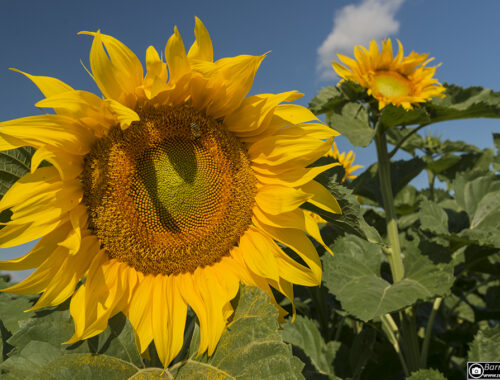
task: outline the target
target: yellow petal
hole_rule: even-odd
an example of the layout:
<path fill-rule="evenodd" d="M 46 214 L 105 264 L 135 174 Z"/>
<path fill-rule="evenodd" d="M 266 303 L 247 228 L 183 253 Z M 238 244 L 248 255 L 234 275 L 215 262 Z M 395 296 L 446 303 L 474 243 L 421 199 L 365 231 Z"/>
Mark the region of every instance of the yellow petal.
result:
<path fill-rule="evenodd" d="M 203 75 L 207 80 L 206 88 L 196 94 L 193 93 L 193 104 L 202 103 L 204 102 L 198 98 L 209 98 L 213 101 L 207 106 L 206 113 L 215 119 L 228 115 L 239 107 L 251 88 L 253 83 L 254 77 L 261 63 L 265 56 L 258 56 L 242 55 L 236 57 L 220 59 L 213 63 L 200 61 L 192 66 L 193 70 Z"/>
<path fill-rule="evenodd" d="M 178 287 L 185 302 L 187 304 L 193 309 L 198 319 L 200 327 L 200 342 L 198 350 L 198 355 L 200 355 L 208 349 L 208 331 L 210 330 L 208 312 L 207 307 L 199 291 L 198 285 L 195 281 L 194 274 L 188 272 L 175 277 L 179 285 Z"/>
<path fill-rule="evenodd" d="M 102 136 L 105 131 L 116 124 L 116 117 L 110 111 L 105 101 L 96 95 L 92 93 L 84 91 L 71 91 L 53 95 L 36 103 L 37 107 L 44 107 L 52 108 L 59 114 L 73 117 L 89 128 L 95 131 L 96 135 Z"/>
<path fill-rule="evenodd" d="M 168 73 L 167 70 L 166 63 L 162 61 L 157 51 L 153 46 L 149 46 L 146 52 L 146 65 L 147 71 L 146 75 L 144 79 L 144 90 L 148 98 L 151 99 L 153 98 L 161 92 L 166 90 L 170 87 L 167 86 Z"/>
<path fill-rule="evenodd" d="M 1 291 L 9 292 L 19 294 L 36 294 L 45 291 L 50 282 L 60 269 L 66 257 L 66 250 L 61 247 L 55 250 L 30 276 L 21 282 L 10 287 L 2 290 Z"/>
<path fill-rule="evenodd" d="M 326 211 L 336 214 L 341 214 L 342 212 L 337 200 L 335 198 L 326 188 L 316 181 L 312 181 L 301 187 L 301 190 L 312 195 L 308 202 Z"/>
<path fill-rule="evenodd" d="M 58 245 L 67 248 L 70 254 L 74 254 L 78 252 L 81 248 L 81 244 L 83 233 L 87 231 L 88 212 L 86 206 L 80 205 L 74 209 L 69 212 L 69 217 L 71 225 L 71 229 L 65 239 L 61 239 L 58 243 Z"/>
<path fill-rule="evenodd" d="M 0 201 L 0 210 L 4 210 L 26 201 L 36 195 L 56 188 L 60 188 L 62 184 L 61 184 L 56 167 L 43 167 L 35 170 L 34 172 L 26 174 L 14 183 Z"/>
<path fill-rule="evenodd" d="M 34 84 L 38 87 L 45 97 L 49 97 L 70 91 L 73 91 L 73 88 L 61 81 L 55 78 L 43 76 L 34 76 L 27 73 L 21 71 L 17 69 L 11 68 L 11 70 L 18 72 L 24 75 L 34 82 Z"/>
<path fill-rule="evenodd" d="M 322 272 L 320 259 L 314 246 L 312 243 L 302 231 L 297 229 L 277 228 L 262 224 L 259 220 L 253 217 L 252 220 L 257 228 L 275 240 L 294 250 L 308 266 L 311 269 L 317 284 L 321 284 L 321 276 Z"/>
<path fill-rule="evenodd" d="M 167 276 L 159 275 L 154 279 L 152 305 L 153 310 L 152 317 L 153 332 L 155 344 L 159 358 L 166 368 L 178 353 L 182 347 L 187 311 L 187 306 L 180 294 L 177 287 L 177 283 L 173 276 Z"/>
<path fill-rule="evenodd" d="M 257 165 L 251 165 L 255 176 L 262 184 L 277 185 L 281 185 L 291 187 L 298 187 L 313 180 L 319 174 L 333 167 L 341 165 L 338 163 L 333 163 L 328 165 L 312 167 L 310 168 L 299 167 L 285 168 L 289 170 L 281 171 L 281 166 Z"/>
<path fill-rule="evenodd" d="M 254 207 L 253 210 L 255 217 L 265 224 L 279 228 L 295 228 L 306 232 L 310 236 L 324 247 L 330 254 L 334 254 L 322 239 L 318 224 L 311 215 L 309 211 L 305 210 L 299 209 L 278 215 L 272 215 L 263 211 L 258 207 Z"/>
<path fill-rule="evenodd" d="M 273 252 L 273 241 L 263 235 L 254 227 L 250 226 L 248 230 L 241 236 L 239 244 L 240 251 L 243 258 L 250 269 L 259 276 L 277 281 L 279 281 L 279 270 Z"/>
<path fill-rule="evenodd" d="M 124 130 L 128 128 L 132 122 L 140 120 L 138 114 L 133 110 L 112 99 L 107 99 L 106 102 L 110 107 L 117 119 L 119 123 L 122 130 Z"/>
<path fill-rule="evenodd" d="M 328 152 L 333 142 L 333 137 L 325 141 L 305 136 L 288 136 L 274 135 L 262 139 L 250 145 L 248 149 L 248 154 L 253 163 L 269 165 L 273 166 L 286 163 L 291 166 L 306 166 L 317 160 Z"/>
<path fill-rule="evenodd" d="M 303 96 L 302 94 L 296 91 L 291 91 L 278 94 L 261 94 L 252 96 L 245 98 L 238 109 L 224 119 L 224 123 L 229 130 L 237 135 L 241 134 L 245 136 L 259 134 L 264 131 L 269 123 L 271 115 L 280 102 L 287 101 L 293 101 Z"/>
<path fill-rule="evenodd" d="M 0 270 L 24 270 L 39 267 L 53 252 L 57 247 L 58 242 L 64 239 L 71 229 L 70 223 L 66 223 L 48 234 L 42 237 L 37 244 L 33 247 L 29 253 L 19 258 L 6 261 L 0 261 Z"/>
<path fill-rule="evenodd" d="M 63 181 L 74 179 L 79 176 L 83 169 L 83 161 L 81 156 L 76 156 L 53 147 L 43 146 L 36 150 L 31 160 L 31 173 L 34 173 L 39 167 L 39 166 L 44 160 L 54 165 Z"/>
<path fill-rule="evenodd" d="M 43 222 L 23 224 L 21 225 L 12 224 L 6 226 L 0 230 L 0 248 L 5 248 L 12 247 L 35 240 L 53 231 L 58 227 L 64 224 L 68 219 L 67 215 L 64 218 Z"/>
<path fill-rule="evenodd" d="M 174 82 L 172 83 L 178 82 L 180 78 L 189 73 L 191 70 L 185 50 L 183 42 L 177 27 L 174 27 L 174 33 L 169 39 L 166 45 L 165 50 L 165 55 L 170 76 L 169 83 Z"/>
<path fill-rule="evenodd" d="M 189 59 L 194 59 L 208 61 L 213 62 L 213 51 L 212 42 L 209 34 L 206 28 L 202 22 L 198 17 L 195 17 L 195 27 L 194 31 L 196 39 L 189 51 L 187 55 Z"/>
<path fill-rule="evenodd" d="M 108 258 L 106 253 L 102 250 L 96 255 L 95 255 L 89 269 L 85 283 L 78 288 L 77 292 L 73 295 L 70 305 L 70 312 L 75 323 L 75 334 L 65 344 L 73 343 L 79 340 L 87 339 L 100 333 L 106 329 L 109 319 L 118 312 L 125 309 L 132 291 L 131 285 L 128 280 L 129 272 L 136 272 L 126 264 Z"/>
<path fill-rule="evenodd" d="M 73 119 L 69 117 L 61 115 L 42 115 L 38 116 L 31 116 L 3 122 L 0 123 L 0 137 L 6 138 L 12 137 L 23 144 L 39 148 L 46 145 L 54 147 L 72 154 L 83 155 L 89 152 L 91 143 L 93 139 L 90 133 Z"/>
<path fill-rule="evenodd" d="M 137 56 L 127 47 L 124 44 L 112 37 L 104 34 L 84 31 L 78 34 L 86 34 L 94 36 L 90 54 L 90 64 L 93 75 L 96 82 L 105 97 L 113 99 L 131 108 L 135 107 L 136 101 L 136 88 L 142 85 L 143 77 L 143 68 Z"/>
<path fill-rule="evenodd" d="M 137 344 L 141 353 L 146 350 L 153 339 L 152 314 L 152 306 L 153 280 L 154 276 L 150 275 L 146 275 L 140 280 L 136 289 L 135 290 L 127 310 L 127 315 L 135 331 Z"/>
<path fill-rule="evenodd" d="M 43 307 L 59 305 L 73 294 L 76 286 L 83 276 L 89 267 L 90 263 L 93 258 L 99 251 L 99 241 L 95 236 L 91 235 L 84 238 L 81 243 L 81 250 L 76 254 L 70 254 L 68 251 L 64 260 L 52 277 L 46 289 L 35 305 L 30 310 L 35 310 Z"/>
<path fill-rule="evenodd" d="M 290 211 L 295 209 L 310 199 L 313 196 L 297 189 L 284 186 L 276 185 L 267 185 L 260 188 L 259 189 L 255 197 L 256 204 L 268 213 L 274 215 Z"/>

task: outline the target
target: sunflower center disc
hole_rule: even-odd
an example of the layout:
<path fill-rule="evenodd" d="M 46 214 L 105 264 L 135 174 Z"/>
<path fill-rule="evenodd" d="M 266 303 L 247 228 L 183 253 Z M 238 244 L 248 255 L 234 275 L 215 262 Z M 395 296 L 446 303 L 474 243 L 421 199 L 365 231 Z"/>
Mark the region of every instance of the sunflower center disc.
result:
<path fill-rule="evenodd" d="M 388 97 L 394 97 L 407 96 L 411 94 L 411 84 L 406 78 L 399 74 L 395 72 L 383 72 L 376 73 L 374 80 L 375 88 L 379 94 Z"/>
<path fill-rule="evenodd" d="M 89 209 L 90 227 L 98 237 L 109 256 L 128 263 L 140 272 L 147 274 L 174 274 L 193 271 L 198 267 L 212 264 L 229 253 L 250 224 L 255 192 L 255 180 L 245 148 L 240 141 L 227 130 L 223 124 L 210 119 L 186 106 L 176 107 L 143 108 L 138 110 L 140 121 L 134 123 L 123 132 L 118 126 L 112 128 L 106 136 L 98 140 L 85 159 L 83 176 L 84 200 Z"/>

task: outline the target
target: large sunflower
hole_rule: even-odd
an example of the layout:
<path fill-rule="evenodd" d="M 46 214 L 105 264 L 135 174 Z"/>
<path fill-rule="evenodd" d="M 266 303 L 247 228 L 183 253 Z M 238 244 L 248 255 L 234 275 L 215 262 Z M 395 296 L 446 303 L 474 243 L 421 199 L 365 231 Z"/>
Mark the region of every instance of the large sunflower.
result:
<path fill-rule="evenodd" d="M 27 117 L 0 123 L 0 149 L 6 150 L 28 145 L 36 148 L 30 173 L 18 180 L 0 202 L 0 210 L 12 210 L 11 219 L 0 232 L 0 247 L 9 247 L 42 238 L 31 251 L 18 259 L 0 262 L 0 270 L 37 269 L 29 278 L 5 291 L 24 294 L 43 293 L 32 309 L 57 305 L 71 297 L 70 311 L 75 323 L 75 332 L 69 343 L 95 336 L 105 329 L 110 318 L 121 311 L 128 317 L 135 331 L 138 347 L 143 353 L 153 340 L 160 358 L 166 367 L 181 349 L 188 305 L 196 312 L 201 331 L 199 353 L 212 354 L 232 312 L 231 301 L 237 293 L 240 282 L 260 287 L 272 295 L 271 286 L 293 300 L 293 283 L 313 287 L 321 282 L 321 264 L 314 246 L 308 235 L 324 246 L 316 221 L 300 206 L 307 202 L 332 213 L 340 213 L 339 205 L 332 195 L 313 178 L 333 166 L 307 167 L 328 152 L 337 133 L 320 122 L 303 106 L 279 103 L 296 100 L 302 95 L 294 91 L 277 94 L 263 94 L 246 97 L 263 56 L 244 55 L 213 61 L 212 41 L 202 22 L 196 18 L 195 41 L 187 54 L 177 27 L 166 45 L 164 62 L 152 46 L 146 50 L 146 75 L 138 58 L 122 42 L 99 32 L 81 32 L 94 36 L 89 58 L 92 75 L 104 97 L 77 90 L 54 78 L 26 74 L 46 97 L 35 105 L 54 109 L 55 114 Z M 303 261 L 298 263 L 283 251 L 282 246 L 290 247 Z M 53 165 L 39 167 L 44 159 Z"/>
<path fill-rule="evenodd" d="M 414 104 L 428 101 L 433 97 L 443 97 L 444 87 L 433 77 L 437 66 L 431 67 L 425 67 L 434 58 L 428 59 L 428 54 L 418 54 L 412 51 L 408 57 L 403 57 L 403 46 L 398 39 L 399 48 L 398 53 L 394 58 L 391 40 L 382 41 L 382 49 L 380 53 L 376 42 L 371 40 L 369 50 L 362 46 L 355 46 L 354 53 L 356 60 L 340 54 L 338 56 L 345 66 L 332 61 L 334 69 L 341 78 L 357 82 L 367 89 L 368 94 L 377 99 L 380 110 L 388 104 L 402 106 L 406 109 L 412 109 Z"/>

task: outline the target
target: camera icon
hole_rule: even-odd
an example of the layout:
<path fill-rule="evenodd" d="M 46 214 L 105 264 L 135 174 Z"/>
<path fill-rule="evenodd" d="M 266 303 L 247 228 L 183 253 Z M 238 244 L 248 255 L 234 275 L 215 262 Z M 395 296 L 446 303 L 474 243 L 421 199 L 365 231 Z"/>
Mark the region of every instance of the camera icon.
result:
<path fill-rule="evenodd" d="M 473 378 L 479 378 L 483 375 L 484 371 L 484 369 L 481 364 L 475 363 L 469 367 L 469 376 Z"/>

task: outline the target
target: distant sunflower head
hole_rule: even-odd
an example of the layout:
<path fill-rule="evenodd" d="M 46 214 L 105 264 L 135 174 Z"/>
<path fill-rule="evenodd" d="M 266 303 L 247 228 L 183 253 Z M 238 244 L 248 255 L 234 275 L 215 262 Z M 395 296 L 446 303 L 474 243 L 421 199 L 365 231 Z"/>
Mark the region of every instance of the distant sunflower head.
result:
<path fill-rule="evenodd" d="M 36 106 L 52 108 L 56 113 L 25 117 L 0 123 L 0 150 L 29 146 L 36 148 L 30 173 L 19 179 L 0 201 L 0 211 L 11 209 L 11 219 L 0 232 L 0 248 L 10 247 L 41 238 L 32 250 L 18 259 L 0 262 L 0 269 L 13 270 L 37 268 L 30 277 L 4 291 L 27 294 L 43 293 L 33 308 L 57 305 L 71 297 L 70 311 L 75 323 L 75 334 L 67 343 L 89 338 L 102 332 L 113 315 L 122 311 L 132 323 L 141 353 L 154 341 L 160 359 L 166 367 L 181 349 L 188 305 L 196 313 L 201 333 L 199 352 L 213 353 L 233 311 L 230 301 L 235 297 L 241 283 L 260 287 L 274 299 L 272 289 L 281 292 L 293 302 L 293 284 L 312 286 L 321 283 L 321 264 L 312 239 L 326 248 L 312 215 L 301 207 L 307 202 L 327 212 L 340 213 L 340 208 L 334 197 L 313 178 L 335 165 L 309 166 L 328 152 L 337 133 L 323 124 L 306 108 L 287 103 L 302 97 L 298 92 L 247 96 L 263 56 L 242 55 L 214 61 L 211 38 L 200 20 L 196 18 L 195 41 L 187 53 L 177 27 L 166 44 L 163 61 L 151 45 L 146 52 L 146 73 L 136 55 L 115 38 L 96 32 L 81 32 L 94 36 L 89 58 L 92 75 L 103 96 L 76 90 L 55 78 L 24 74 L 34 82 L 45 96 Z M 282 246 L 287 246 L 297 254 L 298 262 L 286 253 Z M 53 165 L 40 167 L 42 160 Z"/>
<path fill-rule="evenodd" d="M 353 173 L 354 171 L 363 167 L 362 165 L 353 165 L 355 157 L 355 153 L 352 151 L 344 152 L 340 152 L 335 142 L 334 142 L 330 150 L 327 155 L 328 156 L 333 158 L 343 167 L 344 171 L 344 175 L 341 181 L 342 184 L 346 179 L 353 179 L 357 177 Z"/>
<path fill-rule="evenodd" d="M 428 59 L 428 54 L 419 54 L 412 51 L 409 56 L 403 57 L 403 46 L 398 39 L 399 51 L 394 57 L 391 39 L 382 41 L 382 52 L 378 47 L 376 42 L 372 40 L 368 49 L 362 46 L 354 46 L 354 59 L 338 54 L 340 60 L 344 65 L 332 61 L 334 69 L 340 77 L 346 80 L 351 80 L 358 83 L 367 89 L 368 94 L 373 96 L 378 102 L 380 110 L 388 104 L 392 104 L 396 106 L 401 106 L 408 110 L 413 108 L 415 104 L 426 102 L 433 97 L 444 97 L 443 93 L 445 89 L 434 77 L 436 67 L 425 67 L 433 58 Z"/>

